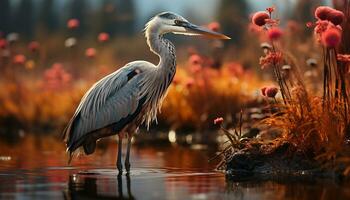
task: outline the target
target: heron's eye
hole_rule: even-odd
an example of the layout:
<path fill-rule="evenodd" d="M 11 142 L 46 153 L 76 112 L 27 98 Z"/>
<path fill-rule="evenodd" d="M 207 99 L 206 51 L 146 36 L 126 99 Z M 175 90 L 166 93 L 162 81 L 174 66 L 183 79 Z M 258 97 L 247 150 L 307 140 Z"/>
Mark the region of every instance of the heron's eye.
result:
<path fill-rule="evenodd" d="M 176 20 L 174 21 L 175 25 L 180 26 L 184 23 L 184 22 L 180 20 Z"/>

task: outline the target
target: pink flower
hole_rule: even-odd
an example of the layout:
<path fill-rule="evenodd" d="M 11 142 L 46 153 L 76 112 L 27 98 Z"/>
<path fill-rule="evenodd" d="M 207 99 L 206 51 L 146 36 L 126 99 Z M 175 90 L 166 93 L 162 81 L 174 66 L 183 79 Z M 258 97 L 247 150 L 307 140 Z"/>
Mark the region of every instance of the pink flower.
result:
<path fill-rule="evenodd" d="M 34 41 L 33 41 L 29 43 L 28 48 L 32 53 L 33 51 L 33 53 L 38 51 L 40 46 L 40 44 L 38 42 Z"/>
<path fill-rule="evenodd" d="M 263 11 L 258 11 L 260 12 L 256 12 L 253 16 L 252 19 L 252 23 L 258 26 L 262 26 L 266 24 L 266 20 L 269 19 L 270 19 L 270 18 L 269 14 Z"/>
<path fill-rule="evenodd" d="M 321 40 L 323 45 L 329 48 L 334 48 L 338 46 L 340 44 L 341 40 L 341 35 L 342 37 L 341 31 L 336 28 L 328 28 L 322 35 Z"/>
<path fill-rule="evenodd" d="M 330 13 L 334 10 L 333 8 L 326 6 L 320 6 L 316 8 L 315 13 L 315 17 L 320 20 L 328 20 L 329 18 Z"/>
<path fill-rule="evenodd" d="M 345 17 L 344 13 L 340 11 L 336 10 L 333 10 L 333 11 L 329 13 L 329 15 L 328 20 L 332 22 L 334 25 L 338 25 L 342 24 L 343 20 L 344 22 Z"/>
<path fill-rule="evenodd" d="M 0 39 L 0 49 L 6 49 L 8 45 L 8 43 L 6 39 Z"/>
<path fill-rule="evenodd" d="M 13 63 L 19 65 L 24 65 L 26 61 L 26 57 L 22 54 L 18 54 L 14 56 L 13 59 Z"/>
<path fill-rule="evenodd" d="M 278 88 L 276 87 L 270 87 L 266 88 L 265 92 L 267 97 L 274 98 L 278 92 Z"/>
<path fill-rule="evenodd" d="M 90 58 L 94 58 L 96 56 L 96 52 L 97 53 L 95 48 L 90 48 L 86 49 L 85 53 L 86 57 Z"/>
<path fill-rule="evenodd" d="M 71 80 L 71 75 L 65 71 L 62 64 L 60 63 L 54 63 L 51 68 L 47 69 L 44 73 L 45 86 L 48 90 L 49 89 L 55 90 L 65 88 L 63 87 L 68 86 Z"/>
<path fill-rule="evenodd" d="M 213 120 L 215 121 L 213 123 L 216 125 L 221 125 L 224 121 L 225 120 L 221 117 L 219 117 Z"/>
<path fill-rule="evenodd" d="M 108 41 L 110 37 L 108 33 L 103 32 L 99 34 L 98 37 L 98 41 L 101 42 L 107 42 Z"/>
<path fill-rule="evenodd" d="M 220 29 L 220 24 L 217 22 L 211 22 L 208 26 L 209 29 L 213 31 L 218 32 Z"/>
<path fill-rule="evenodd" d="M 70 29 L 75 29 L 79 27 L 80 23 L 81 22 L 77 19 L 72 18 L 74 19 L 69 19 L 67 23 L 67 27 Z"/>
<path fill-rule="evenodd" d="M 277 27 L 274 27 L 268 30 L 268 36 L 270 40 L 275 40 L 279 39 L 282 35 L 283 33 L 281 29 Z"/>

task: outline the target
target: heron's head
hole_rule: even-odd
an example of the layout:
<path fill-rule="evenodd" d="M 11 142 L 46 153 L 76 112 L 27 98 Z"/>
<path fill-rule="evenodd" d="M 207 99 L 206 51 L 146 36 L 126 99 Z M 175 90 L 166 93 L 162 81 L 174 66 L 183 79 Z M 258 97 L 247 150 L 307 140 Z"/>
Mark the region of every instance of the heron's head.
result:
<path fill-rule="evenodd" d="M 155 34 L 162 35 L 168 33 L 181 34 L 186 35 L 190 35 L 194 36 L 197 35 L 201 35 L 209 38 L 222 39 L 230 39 L 229 37 L 220 33 L 215 32 L 208 29 L 207 28 L 198 26 L 191 23 L 180 15 L 170 12 L 164 12 L 157 15 L 148 22 L 145 29 L 146 34 L 154 33 Z"/>

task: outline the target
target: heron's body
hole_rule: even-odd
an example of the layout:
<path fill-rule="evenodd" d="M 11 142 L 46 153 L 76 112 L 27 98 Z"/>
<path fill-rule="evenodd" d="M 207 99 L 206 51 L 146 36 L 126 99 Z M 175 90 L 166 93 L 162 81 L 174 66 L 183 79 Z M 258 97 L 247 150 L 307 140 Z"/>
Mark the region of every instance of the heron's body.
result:
<path fill-rule="evenodd" d="M 76 111 L 65 130 L 64 135 L 67 146 L 67 150 L 72 154 L 76 149 L 82 146 L 86 154 L 93 153 L 98 139 L 116 134 L 127 134 L 129 139 L 128 144 L 127 159 L 125 165 L 129 171 L 129 156 L 131 137 L 140 125 L 144 122 L 148 125 L 156 118 L 157 113 L 166 94 L 168 88 L 176 72 L 176 58 L 174 45 L 168 40 L 163 38 L 162 35 L 168 32 L 178 32 L 185 33 L 184 25 L 192 25 L 182 17 L 172 13 L 162 13 L 154 18 L 146 25 L 145 34 L 150 50 L 159 56 L 160 60 L 158 66 L 145 61 L 135 61 L 127 64 L 123 67 L 111 74 L 103 78 L 92 86 L 82 99 Z M 117 165 L 119 170 L 121 170 L 121 138 L 120 136 L 119 145 L 118 161 Z M 171 25 L 169 21 L 173 22 L 175 20 L 175 25 Z"/>

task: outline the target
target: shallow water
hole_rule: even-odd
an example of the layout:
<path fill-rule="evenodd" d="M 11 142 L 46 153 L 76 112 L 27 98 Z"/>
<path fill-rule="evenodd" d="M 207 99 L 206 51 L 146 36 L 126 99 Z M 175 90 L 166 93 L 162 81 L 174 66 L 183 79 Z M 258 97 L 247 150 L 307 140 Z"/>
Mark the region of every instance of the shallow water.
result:
<path fill-rule="evenodd" d="M 350 199 L 350 185 L 345 183 L 337 183 L 333 181 L 300 180 L 285 180 L 263 181 L 252 180 L 243 182 L 226 181 L 224 174 L 214 170 L 215 164 L 208 163 L 208 159 L 215 154 L 215 148 L 210 145 L 201 145 L 183 146 L 171 144 L 163 145 L 156 143 L 145 145 L 134 145 L 132 151 L 132 170 L 130 176 L 118 176 L 114 166 L 117 146 L 115 142 L 104 142 L 99 145 L 99 150 L 92 156 L 78 158 L 73 161 L 73 165 L 68 166 L 63 144 L 51 137 L 37 137 L 29 136 L 16 143 L 10 144 L 5 143 L 0 145 L 0 199 L 7 199 L 196 199 L 200 200 L 205 199 Z"/>

